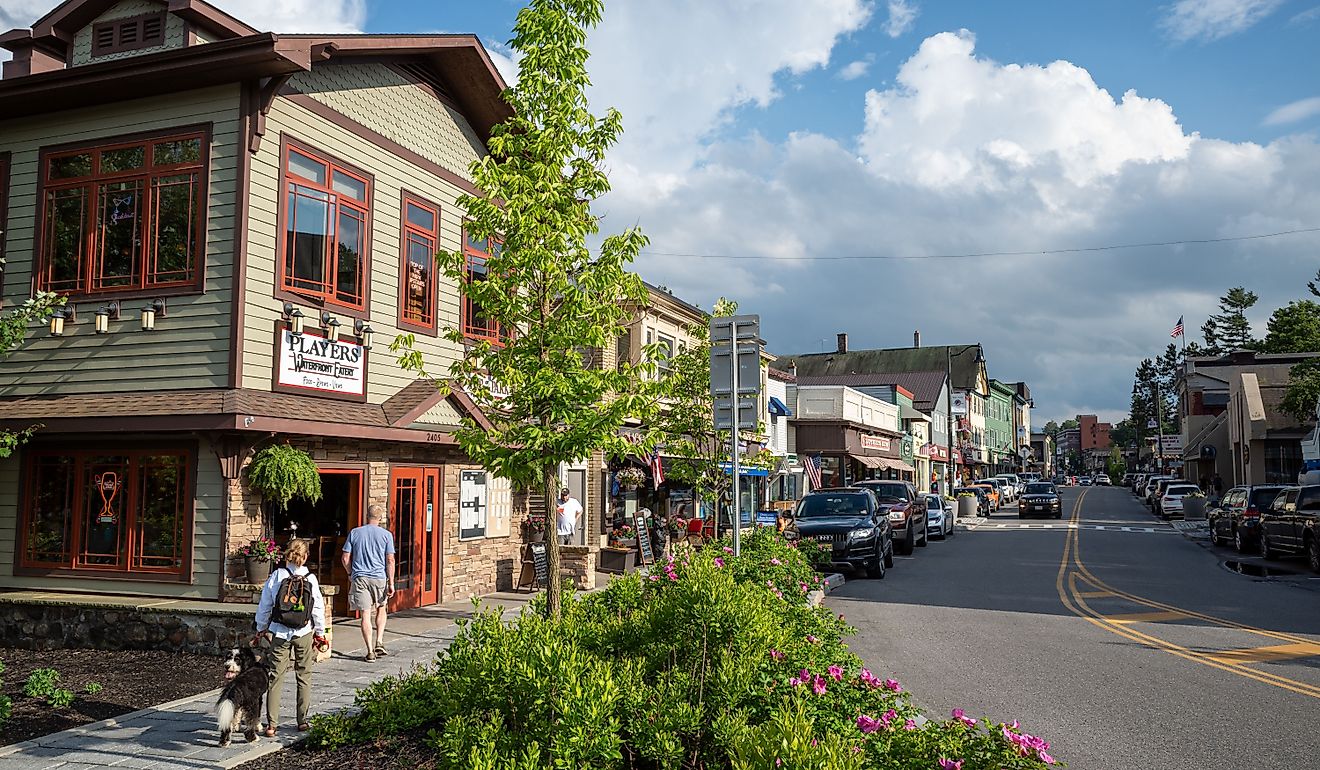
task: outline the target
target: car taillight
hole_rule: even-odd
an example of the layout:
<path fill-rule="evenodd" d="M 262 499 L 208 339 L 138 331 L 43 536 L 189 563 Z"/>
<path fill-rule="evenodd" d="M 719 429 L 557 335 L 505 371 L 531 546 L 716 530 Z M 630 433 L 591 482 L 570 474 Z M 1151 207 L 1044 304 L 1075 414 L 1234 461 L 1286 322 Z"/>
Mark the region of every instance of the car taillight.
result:
<path fill-rule="evenodd" d="M 1260 517 L 1260 512 L 1255 505 L 1247 507 L 1241 514 L 1244 519 L 1249 518 L 1256 519 Z"/>

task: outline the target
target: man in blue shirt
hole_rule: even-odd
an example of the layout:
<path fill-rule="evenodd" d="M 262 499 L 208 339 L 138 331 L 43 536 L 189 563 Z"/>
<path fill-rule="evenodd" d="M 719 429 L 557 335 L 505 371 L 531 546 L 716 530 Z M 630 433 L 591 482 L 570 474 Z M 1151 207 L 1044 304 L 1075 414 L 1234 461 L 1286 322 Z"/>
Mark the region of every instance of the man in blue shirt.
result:
<path fill-rule="evenodd" d="M 382 526 L 386 515 L 385 506 L 374 504 L 369 506 L 367 513 L 367 523 L 351 530 L 343 547 L 342 563 L 350 578 L 349 608 L 360 612 L 361 631 L 366 645 L 365 660 L 369 662 L 388 654 L 384 644 L 388 599 L 394 596 L 395 558 L 395 546 L 392 533 Z"/>

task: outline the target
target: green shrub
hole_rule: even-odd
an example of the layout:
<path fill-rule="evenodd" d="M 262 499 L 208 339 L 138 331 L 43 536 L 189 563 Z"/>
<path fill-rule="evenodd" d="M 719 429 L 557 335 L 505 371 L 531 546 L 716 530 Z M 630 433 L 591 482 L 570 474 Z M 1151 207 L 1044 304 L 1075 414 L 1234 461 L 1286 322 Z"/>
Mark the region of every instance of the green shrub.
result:
<path fill-rule="evenodd" d="M 74 693 L 68 689 L 60 688 L 56 688 L 50 692 L 47 701 L 50 706 L 57 709 L 65 708 L 72 704 L 75 697 Z"/>
<path fill-rule="evenodd" d="M 47 698 L 55 691 L 60 680 L 60 676 L 57 670 L 52 668 L 40 668 L 31 672 L 25 683 L 22 691 L 25 696 L 36 698 Z"/>
<path fill-rule="evenodd" d="M 0 693 L 0 728 L 8 720 L 12 712 L 12 703 L 10 698 L 2 693 Z M 3 686 L 3 674 L 5 670 L 4 664 L 0 660 L 0 686 Z"/>
<path fill-rule="evenodd" d="M 840 617 L 804 601 L 818 578 L 804 554 L 771 530 L 750 534 L 737 558 L 722 543 L 660 562 L 648 577 L 635 573 L 613 580 L 603 591 L 565 600 L 562 622 L 546 621 L 540 596 L 508 623 L 495 612 L 481 613 L 461 627 L 457 639 L 430 665 L 380 681 L 358 693 L 356 715 L 314 718 L 311 744 L 324 747 L 363 743 L 414 730 L 426 730 L 439 768 L 738 768 L 839 768 L 933 768 L 941 759 L 963 763 L 963 770 L 1043 768 L 1035 743 L 1022 748 L 1010 728 L 971 727 L 958 719 L 918 726 L 921 717 L 897 682 L 873 676 L 843 641 L 852 631 Z"/>
<path fill-rule="evenodd" d="M 102 691 L 103 687 L 99 682 L 88 682 L 83 691 L 88 694 L 96 694 Z"/>

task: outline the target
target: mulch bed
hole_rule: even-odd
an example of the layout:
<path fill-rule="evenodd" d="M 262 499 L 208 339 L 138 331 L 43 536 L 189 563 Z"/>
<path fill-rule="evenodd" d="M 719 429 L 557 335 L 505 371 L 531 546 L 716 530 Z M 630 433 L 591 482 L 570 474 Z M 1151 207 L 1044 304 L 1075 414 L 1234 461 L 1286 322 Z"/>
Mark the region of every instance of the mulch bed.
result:
<path fill-rule="evenodd" d="M 312 751 L 299 744 L 269 754 L 239 766 L 234 770 L 307 770 L 312 767 L 318 770 L 361 770 L 368 768 L 375 770 L 432 770 L 436 766 L 434 749 L 426 745 L 426 730 L 422 729 L 367 745 L 320 751 Z"/>
<path fill-rule="evenodd" d="M 2 692 L 13 701 L 11 717 L 0 725 L 0 745 L 6 745 L 42 736 L 208 691 L 220 687 L 222 662 L 215 657 L 162 651 L 130 651 L 66 650 L 34 651 L 0 647 L 0 660 L 4 665 Z M 60 676 L 59 687 L 73 691 L 76 696 L 71 706 L 56 710 L 44 701 L 22 695 L 22 688 L 29 674 L 37 668 L 55 668 Z M 85 693 L 85 687 L 94 681 L 103 688 L 95 694 Z"/>

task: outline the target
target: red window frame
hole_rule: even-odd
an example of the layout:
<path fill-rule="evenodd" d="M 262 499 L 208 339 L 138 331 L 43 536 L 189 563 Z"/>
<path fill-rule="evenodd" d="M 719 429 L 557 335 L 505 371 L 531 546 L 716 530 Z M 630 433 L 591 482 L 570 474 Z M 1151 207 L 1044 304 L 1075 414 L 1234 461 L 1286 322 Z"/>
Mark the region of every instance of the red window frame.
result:
<path fill-rule="evenodd" d="M 434 258 L 439 249 L 440 225 L 440 205 L 404 190 L 400 212 L 401 228 L 401 244 L 399 282 L 399 313 L 398 320 L 401 327 L 420 330 L 433 335 L 437 333 L 437 277 L 438 267 Z M 414 246 L 424 249 L 423 253 L 430 255 L 421 313 L 413 312 L 409 306 L 410 293 L 413 287 L 411 266 L 414 262 L 411 251 Z M 433 226 L 428 228 L 411 220 L 410 206 L 422 209 L 433 216 Z"/>
<path fill-rule="evenodd" d="M 486 317 L 483 325 L 473 319 L 483 315 L 476 312 L 478 306 L 465 292 L 460 299 L 460 323 L 464 337 L 472 341 L 487 341 L 496 346 L 503 345 L 510 335 L 497 321 Z M 465 260 L 464 280 L 471 283 L 479 267 L 484 275 L 488 261 L 492 256 L 489 243 L 502 244 L 498 239 L 487 239 L 483 245 L 470 237 L 465 226 L 462 235 L 462 247 Z"/>
<path fill-rule="evenodd" d="M 142 295 L 179 294 L 201 291 L 203 280 L 208 196 L 210 125 L 180 128 L 162 132 L 110 138 L 93 142 L 43 149 L 39 155 L 41 212 L 37 248 L 37 288 L 77 298 L 112 295 Z M 162 269 L 158 227 L 161 199 L 170 189 L 186 184 L 190 189 L 186 265 L 180 269 Z M 136 203 L 129 202 L 128 218 L 136 219 L 132 235 L 135 251 L 130 258 L 129 273 L 117 275 L 106 272 L 116 268 L 107 262 L 106 245 L 112 242 L 104 217 L 106 204 L 118 206 L 112 187 L 134 186 Z M 80 229 L 73 241 L 72 277 L 56 279 L 55 249 L 60 245 L 56 237 L 55 204 L 56 200 L 78 200 Z M 156 162 L 155 149 L 170 142 L 199 142 L 198 160 L 174 163 Z M 145 154 L 141 165 L 124 171 L 104 171 L 103 161 L 107 154 L 142 147 Z M 87 173 L 57 176 L 54 171 L 56 161 L 87 156 Z M 189 177 L 186 181 L 166 181 L 173 177 Z M 111 212 L 111 220 L 121 212 Z"/>
<path fill-rule="evenodd" d="M 69 574 L 140 580 L 190 582 L 193 532 L 193 503 L 196 491 L 196 450 L 185 447 L 122 448 L 110 445 L 88 450 L 35 449 L 25 452 L 24 469 L 26 488 L 18 520 L 16 574 L 41 575 Z M 47 461 L 57 474 L 53 488 L 63 487 L 63 544 L 57 558 L 44 558 L 39 554 L 35 516 L 44 465 Z M 173 508 L 174 545 L 169 555 L 143 553 L 151 515 L 145 508 L 150 505 L 162 505 L 166 520 Z M 176 482 L 170 496 L 164 489 L 148 489 L 151 468 L 175 473 Z M 98 532 L 96 527 L 107 526 L 100 517 L 112 511 L 115 529 Z M 104 547 L 113 544 L 113 553 Z"/>
<path fill-rule="evenodd" d="M 316 304 L 341 308 L 354 317 L 366 317 L 370 296 L 371 210 L 374 182 L 372 175 L 304 143 L 285 137 L 281 149 L 279 251 L 277 297 L 293 300 L 311 301 Z M 294 203 L 299 197 L 328 203 L 330 218 L 320 280 L 300 278 L 293 274 L 295 255 L 290 253 L 289 229 L 297 224 L 297 212 Z M 357 223 L 360 247 L 356 288 L 351 292 L 342 290 L 339 284 L 339 257 L 338 246 L 344 217 Z M 290 158 L 294 153 L 324 167 L 324 181 L 309 178 L 290 169 Z M 336 173 L 363 185 L 365 190 L 362 199 L 351 198 L 334 187 Z"/>

